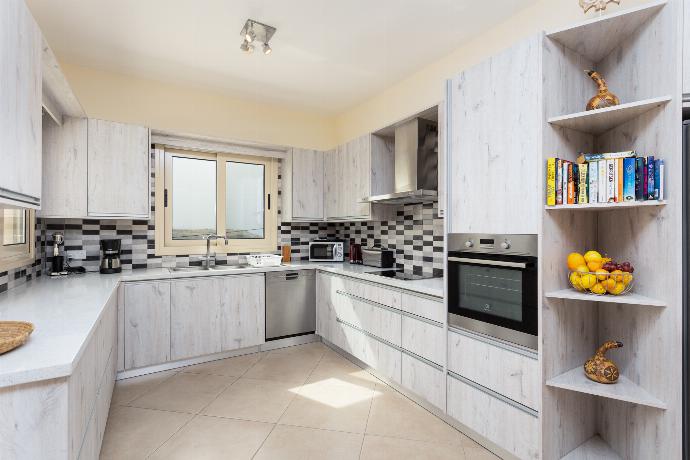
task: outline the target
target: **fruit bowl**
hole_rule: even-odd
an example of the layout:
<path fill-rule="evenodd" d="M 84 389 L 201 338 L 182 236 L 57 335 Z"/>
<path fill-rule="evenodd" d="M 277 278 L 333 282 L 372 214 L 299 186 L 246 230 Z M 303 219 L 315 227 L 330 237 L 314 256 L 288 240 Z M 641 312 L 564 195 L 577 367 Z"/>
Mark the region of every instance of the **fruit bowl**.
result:
<path fill-rule="evenodd" d="M 632 273 L 619 271 L 615 271 L 610 273 L 604 270 L 599 270 L 595 272 L 585 271 L 578 270 L 568 272 L 568 279 L 571 286 L 578 291 L 595 295 L 622 295 L 631 291 L 634 283 L 634 277 Z"/>

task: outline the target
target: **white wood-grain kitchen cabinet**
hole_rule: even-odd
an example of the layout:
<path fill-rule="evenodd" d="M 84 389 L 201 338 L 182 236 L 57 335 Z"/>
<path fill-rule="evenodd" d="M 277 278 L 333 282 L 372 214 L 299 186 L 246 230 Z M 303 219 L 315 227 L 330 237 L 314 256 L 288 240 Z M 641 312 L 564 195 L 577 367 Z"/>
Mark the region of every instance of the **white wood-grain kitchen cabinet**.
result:
<path fill-rule="evenodd" d="M 403 315 L 401 323 L 401 336 L 402 338 L 401 347 L 436 364 L 443 366 L 446 360 L 445 336 L 446 334 L 444 324 L 432 322 L 421 318 L 418 319 L 408 315 Z"/>
<path fill-rule="evenodd" d="M 223 288 L 221 302 L 221 351 L 227 351 L 256 346 L 265 343 L 265 274 L 249 274 L 223 277 Z"/>
<path fill-rule="evenodd" d="M 446 175 L 447 153 L 447 142 L 446 135 L 448 131 L 446 125 L 448 117 L 446 111 L 446 100 L 439 102 L 438 111 L 438 190 L 438 213 L 439 217 L 445 217 L 446 215 L 447 200 Z"/>
<path fill-rule="evenodd" d="M 57 124 L 51 119 L 44 120 L 43 127 L 43 188 L 45 192 L 42 200 L 41 217 L 63 218 L 68 217 L 84 217 L 88 215 L 87 199 L 88 149 L 88 138 L 87 119 L 81 118 L 63 117 L 61 126 Z"/>
<path fill-rule="evenodd" d="M 446 376 L 442 366 L 422 360 L 415 356 L 413 356 L 403 350 L 401 358 L 401 385 L 421 397 L 435 406 L 445 411 L 446 405 Z"/>
<path fill-rule="evenodd" d="M 170 360 L 176 360 L 221 352 L 221 316 L 222 300 L 224 292 L 224 280 L 220 277 L 207 277 L 205 278 L 191 278 L 172 281 L 170 300 Z"/>
<path fill-rule="evenodd" d="M 171 342 L 170 338 L 171 316 L 171 283 L 163 281 L 127 283 L 123 286 L 124 300 L 123 304 L 124 312 L 124 369 L 131 369 L 164 363 L 170 360 L 170 354 Z"/>
<path fill-rule="evenodd" d="M 394 145 L 390 140 L 371 134 L 366 134 L 337 147 L 334 152 L 328 152 L 325 157 L 325 214 L 327 220 L 377 220 L 389 218 L 392 214 L 388 207 L 363 203 L 363 198 L 373 195 L 391 193 L 394 188 Z"/>
<path fill-rule="evenodd" d="M 304 221 L 311 222 L 324 220 L 324 170 L 325 152 L 316 150 L 293 148 L 289 153 L 284 163 L 285 167 L 282 174 L 283 182 L 283 207 L 282 212 L 283 220 L 287 222 L 296 221 Z"/>
<path fill-rule="evenodd" d="M 450 106 L 450 133 L 451 149 L 448 158 L 453 179 L 449 184 L 449 215 L 450 233 L 535 234 L 539 232 L 543 205 L 541 181 L 542 168 L 534 166 L 540 164 L 542 115 L 541 106 L 541 36 L 537 35 L 519 43 L 471 68 L 464 71 L 453 79 L 446 101 Z"/>
<path fill-rule="evenodd" d="M 316 285 L 316 334 L 330 342 L 334 343 L 333 332 L 335 325 L 335 310 L 332 300 L 334 297 L 332 294 L 333 276 L 319 272 L 318 271 Z"/>
<path fill-rule="evenodd" d="M 448 330 L 448 370 L 460 375 L 525 406 L 538 410 L 540 406 L 539 402 L 540 394 L 540 381 L 539 364 L 536 352 L 532 353 L 525 351 L 511 350 L 508 346 L 471 336 L 471 333 L 464 333 L 454 330 Z"/>
<path fill-rule="evenodd" d="M 479 386 L 459 378 L 449 375 L 447 379 L 447 414 L 457 421 L 521 459 L 539 459 L 539 419 L 535 413 L 510 403 L 510 401 L 496 397 Z"/>
<path fill-rule="evenodd" d="M 150 213 L 150 136 L 148 128 L 140 126 L 93 119 L 88 119 L 88 212 L 91 217 L 125 217 L 148 218 Z"/>
<path fill-rule="evenodd" d="M 401 341 L 401 315 L 399 311 L 378 303 L 356 297 L 347 292 L 337 291 L 334 304 L 336 317 L 343 321 L 359 328 L 377 337 L 395 345 L 400 347 Z"/>
<path fill-rule="evenodd" d="M 90 119 L 69 117 L 65 116 L 61 126 L 48 119 L 43 126 L 43 185 L 45 199 L 40 213 L 41 217 L 62 218 L 82 218 L 87 217 L 110 218 L 149 218 L 150 179 L 149 174 L 149 138 L 148 129 L 144 127 Z"/>
<path fill-rule="evenodd" d="M 0 4 L 0 30 L 2 34 L 0 45 L 0 164 L 0 203 L 32 208 L 40 209 L 42 193 L 41 187 L 42 105 L 42 73 L 41 55 L 42 35 L 24 0 L 3 0 Z"/>
<path fill-rule="evenodd" d="M 429 319 L 438 323 L 444 323 L 447 315 L 446 308 L 441 298 L 435 298 L 403 292 L 401 299 L 401 309 L 414 315 Z"/>

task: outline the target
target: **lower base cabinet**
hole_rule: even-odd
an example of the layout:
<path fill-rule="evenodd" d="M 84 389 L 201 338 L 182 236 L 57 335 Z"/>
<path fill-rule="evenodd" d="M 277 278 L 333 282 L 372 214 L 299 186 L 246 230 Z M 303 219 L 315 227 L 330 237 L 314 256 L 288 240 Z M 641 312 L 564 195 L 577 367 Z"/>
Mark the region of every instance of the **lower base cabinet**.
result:
<path fill-rule="evenodd" d="M 501 399 L 484 390 L 478 385 L 453 375 L 447 375 L 447 414 L 457 421 L 521 459 L 539 459 L 539 419 L 535 412 L 516 403 L 509 403 L 507 399 Z"/>
<path fill-rule="evenodd" d="M 440 409 L 445 410 L 446 406 L 446 398 L 445 383 L 446 377 L 443 368 L 433 363 L 427 363 L 403 351 L 401 364 L 402 368 L 402 373 L 401 382 L 402 386 L 408 389 Z"/>

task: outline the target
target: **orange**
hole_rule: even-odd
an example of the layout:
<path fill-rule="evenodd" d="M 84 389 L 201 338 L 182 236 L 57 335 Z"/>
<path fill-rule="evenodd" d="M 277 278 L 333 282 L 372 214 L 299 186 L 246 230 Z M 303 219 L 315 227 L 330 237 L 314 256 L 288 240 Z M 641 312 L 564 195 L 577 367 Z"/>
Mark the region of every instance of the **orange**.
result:
<path fill-rule="evenodd" d="M 606 289 L 604 287 L 601 283 L 596 283 L 590 290 L 591 292 L 595 294 L 602 295 L 606 293 Z"/>
<path fill-rule="evenodd" d="M 603 281 L 607 279 L 608 277 L 609 272 L 607 270 L 603 269 L 596 269 L 597 277 L 600 281 Z"/>
<path fill-rule="evenodd" d="M 587 266 L 591 272 L 594 272 L 598 270 L 602 267 L 602 263 L 599 261 L 589 261 L 591 262 L 587 262 Z"/>
<path fill-rule="evenodd" d="M 615 288 L 616 282 L 613 278 L 609 277 L 599 283 L 609 292 Z"/>
<path fill-rule="evenodd" d="M 622 294 L 625 289 L 625 284 L 621 282 L 617 282 L 614 287 L 608 291 L 610 294 L 614 295 L 618 295 Z"/>
<path fill-rule="evenodd" d="M 620 270 L 615 270 L 611 272 L 612 277 L 617 283 L 619 282 L 623 282 L 623 272 Z"/>
<path fill-rule="evenodd" d="M 580 266 L 586 265 L 586 262 L 584 258 L 581 254 L 573 252 L 568 255 L 567 260 L 567 266 L 571 271 L 576 270 Z"/>

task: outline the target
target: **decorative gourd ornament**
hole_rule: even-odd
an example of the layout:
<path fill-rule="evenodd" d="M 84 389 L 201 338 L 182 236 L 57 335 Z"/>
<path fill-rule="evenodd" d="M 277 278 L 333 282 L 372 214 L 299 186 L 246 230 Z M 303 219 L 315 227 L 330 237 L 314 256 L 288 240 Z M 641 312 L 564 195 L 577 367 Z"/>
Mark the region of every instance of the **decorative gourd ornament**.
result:
<path fill-rule="evenodd" d="M 588 378 L 596 382 L 606 384 L 611 384 L 616 383 L 619 377 L 619 370 L 615 363 L 609 359 L 605 357 L 605 353 L 610 349 L 619 348 L 623 346 L 622 342 L 612 341 L 607 341 L 597 349 L 596 354 L 584 364 L 585 373 Z"/>
<path fill-rule="evenodd" d="M 591 9 L 594 8 L 596 12 L 601 12 L 607 8 L 608 3 L 614 3 L 620 6 L 620 0 L 579 0 L 579 5 L 583 10 L 585 14 Z"/>
<path fill-rule="evenodd" d="M 620 103 L 619 98 L 614 94 L 610 92 L 605 81 L 598 72 L 591 70 L 585 70 L 585 73 L 598 85 L 598 91 L 597 95 L 590 99 L 586 107 L 587 111 L 599 109 L 619 105 Z"/>

